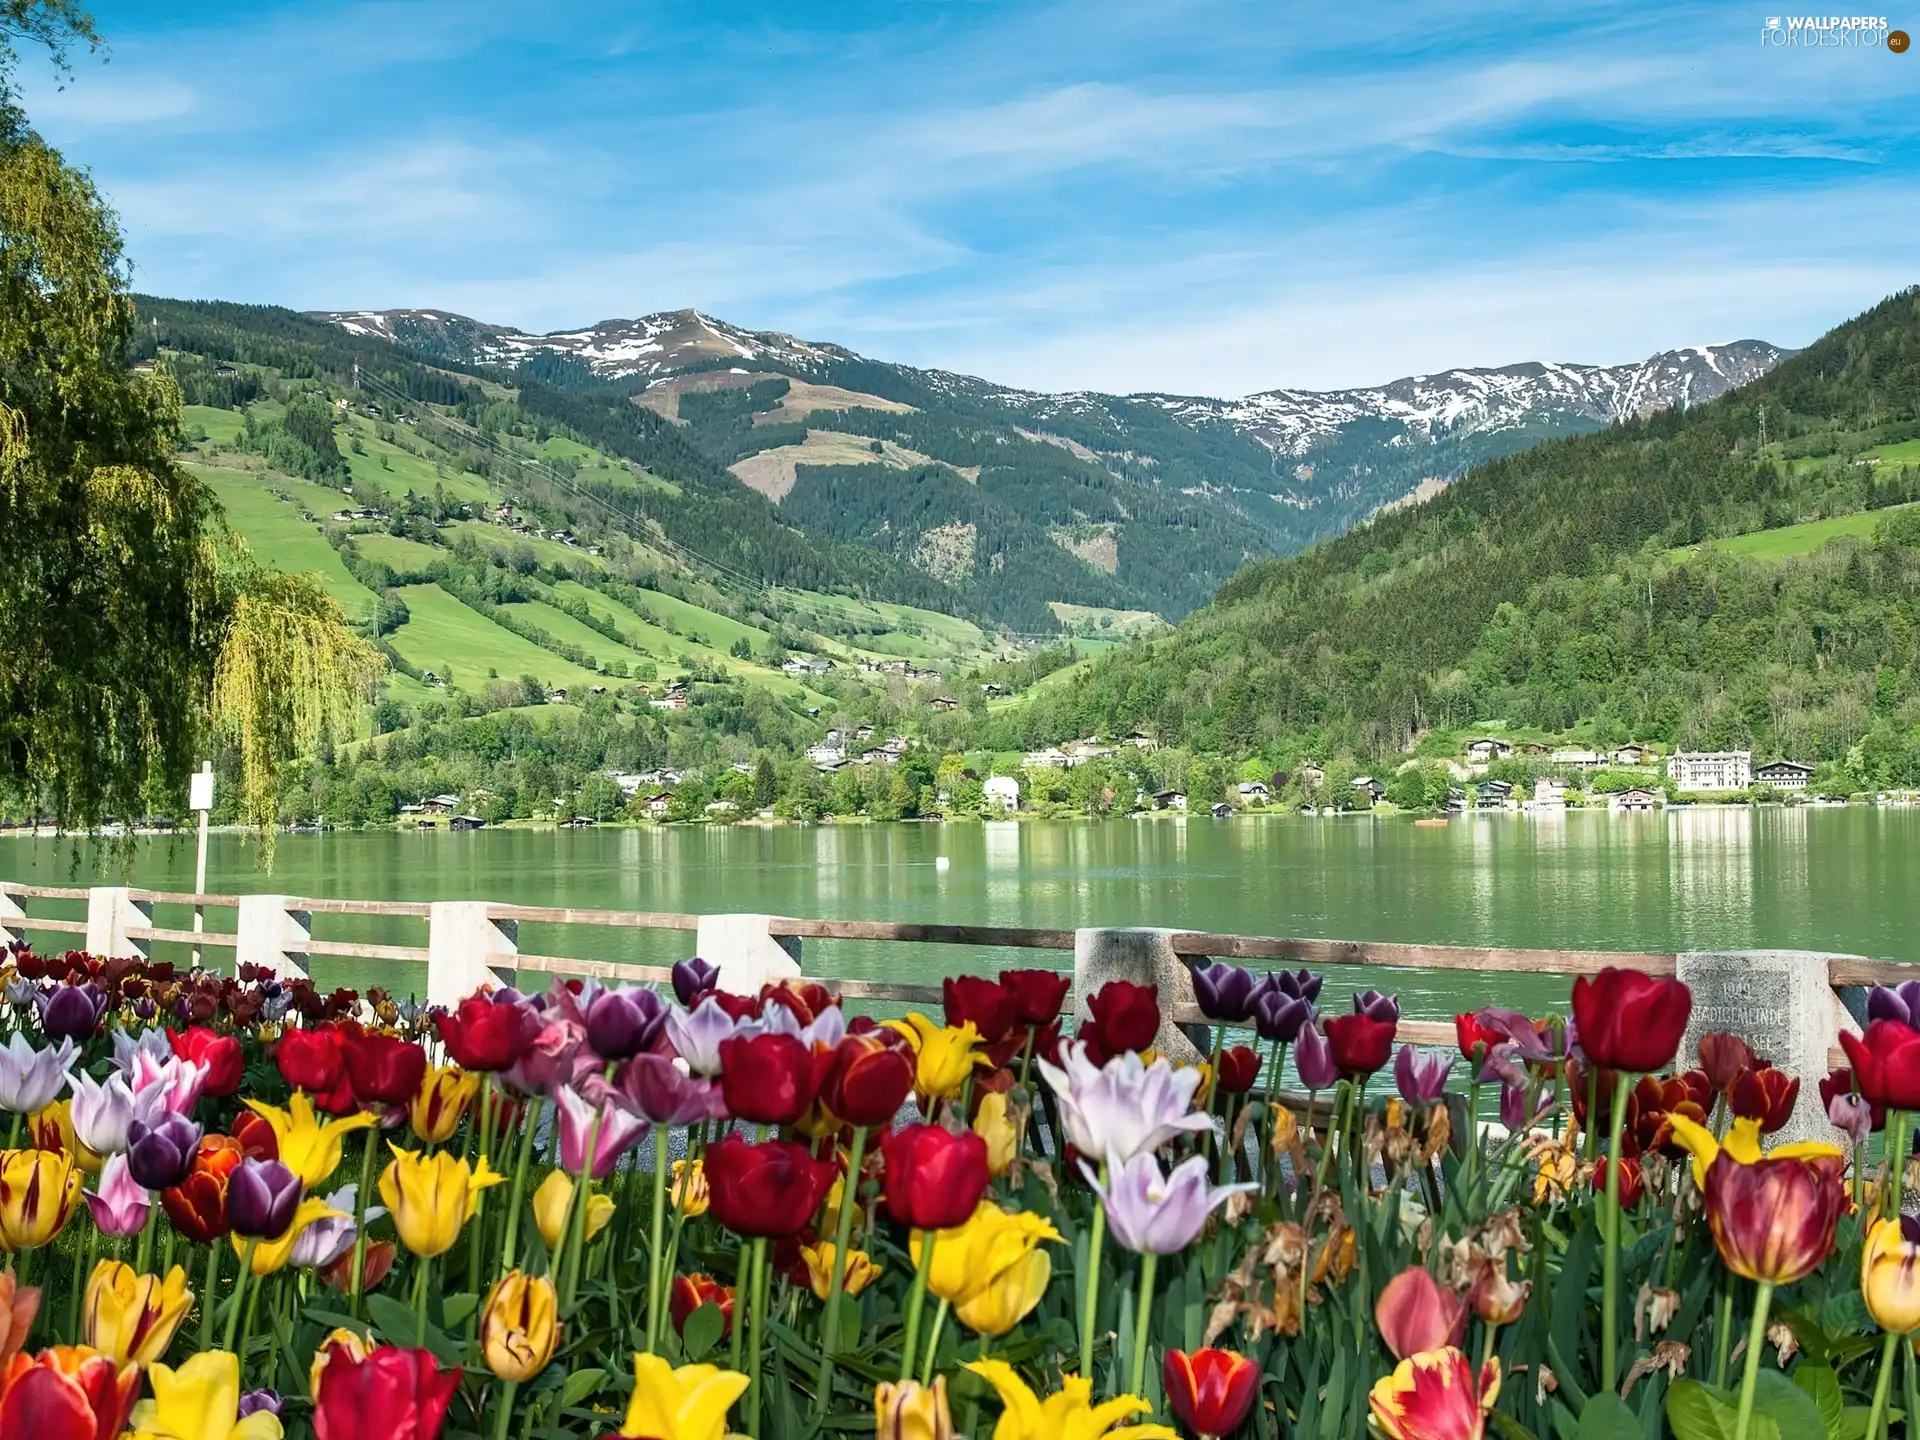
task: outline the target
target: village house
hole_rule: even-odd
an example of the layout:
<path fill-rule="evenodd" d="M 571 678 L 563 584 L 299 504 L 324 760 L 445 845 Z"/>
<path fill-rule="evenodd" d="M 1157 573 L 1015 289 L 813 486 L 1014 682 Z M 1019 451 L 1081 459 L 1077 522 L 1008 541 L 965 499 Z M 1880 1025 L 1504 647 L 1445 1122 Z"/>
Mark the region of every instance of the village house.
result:
<path fill-rule="evenodd" d="M 935 696 L 930 703 L 933 709 L 937 711 L 950 711 L 957 707 L 957 701 L 951 696 Z"/>
<path fill-rule="evenodd" d="M 1176 790 L 1162 790 L 1149 796 L 1153 808 L 1157 810 L 1186 810 L 1188 803 L 1187 793 Z"/>
<path fill-rule="evenodd" d="M 675 797 L 672 791 L 661 791 L 647 796 L 641 805 L 647 818 L 664 819 L 670 811 Z"/>
<path fill-rule="evenodd" d="M 1010 776 L 992 776 L 983 783 L 983 791 L 987 808 L 1010 814 L 1019 808 L 1020 785 L 1018 780 Z"/>
<path fill-rule="evenodd" d="M 1750 751 L 1696 752 L 1677 750 L 1667 760 L 1667 774 L 1680 791 L 1736 791 L 1748 789 L 1752 780 Z"/>
<path fill-rule="evenodd" d="M 1130 732 L 1125 738 L 1125 744 L 1139 750 L 1146 752 L 1157 750 L 1158 744 L 1156 740 L 1145 733 L 1136 730 Z"/>
<path fill-rule="evenodd" d="M 1564 781 L 1553 777 L 1541 776 L 1534 781 L 1529 808 L 1537 811 L 1542 810 L 1565 809 L 1567 785 Z"/>
<path fill-rule="evenodd" d="M 1616 793 L 1611 797 L 1610 806 L 1611 811 L 1650 811 L 1658 805 L 1664 804 L 1664 795 L 1659 791 L 1650 787 L 1635 786 Z"/>
<path fill-rule="evenodd" d="M 1487 763 L 1493 760 L 1510 756 L 1512 752 L 1512 744 L 1496 738 L 1480 738 L 1469 742 L 1466 753 L 1470 760 L 1479 763 Z"/>
<path fill-rule="evenodd" d="M 1042 750 L 1026 753 L 1023 763 L 1029 768 L 1070 768 L 1074 762 L 1064 751 L 1056 747 L 1049 747 Z"/>
<path fill-rule="evenodd" d="M 1476 803 L 1478 809 L 1505 809 L 1512 797 L 1514 787 L 1511 782 L 1496 780 L 1481 781 L 1476 788 Z"/>
<path fill-rule="evenodd" d="M 444 815 L 453 813 L 458 807 L 459 799 L 457 795 L 443 793 L 423 800 L 419 806 L 419 812 L 432 815 Z"/>
<path fill-rule="evenodd" d="M 1302 764 L 1299 771 L 1299 776 L 1303 787 L 1310 792 L 1318 790 L 1324 782 L 1324 767 L 1317 762 L 1307 761 Z"/>
<path fill-rule="evenodd" d="M 982 695 L 989 699 L 1003 697 L 1010 693 L 1006 687 L 994 682 L 987 682 L 980 685 Z"/>
<path fill-rule="evenodd" d="M 1787 760 L 1777 760 L 1758 767 L 1753 773 L 1755 782 L 1782 791 L 1805 791 L 1813 778 L 1814 766 Z"/>
<path fill-rule="evenodd" d="M 1237 786 L 1237 793 L 1248 803 L 1267 804 L 1271 799 L 1271 792 L 1266 782 L 1256 781 L 1242 781 Z"/>
<path fill-rule="evenodd" d="M 1600 769 L 1606 763 L 1606 757 L 1598 752 L 1586 749 L 1558 749 L 1551 752 L 1549 757 L 1550 763 L 1567 768 L 1586 770 Z"/>
<path fill-rule="evenodd" d="M 1652 753 L 1646 746 L 1636 743 L 1629 743 L 1615 749 L 1610 757 L 1616 764 L 1627 765 L 1638 765 L 1646 763 L 1653 758 Z"/>

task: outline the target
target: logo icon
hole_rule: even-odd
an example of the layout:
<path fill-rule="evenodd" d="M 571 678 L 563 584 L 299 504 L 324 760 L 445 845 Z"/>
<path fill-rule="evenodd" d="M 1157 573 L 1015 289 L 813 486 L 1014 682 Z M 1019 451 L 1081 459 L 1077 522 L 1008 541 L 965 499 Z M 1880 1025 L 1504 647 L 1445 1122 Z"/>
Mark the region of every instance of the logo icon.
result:
<path fill-rule="evenodd" d="M 1885 41 L 1886 48 L 1893 53 L 1904 53 L 1909 49 L 1911 41 L 1907 32 L 1903 30 L 1890 30 L 1887 35 Z"/>

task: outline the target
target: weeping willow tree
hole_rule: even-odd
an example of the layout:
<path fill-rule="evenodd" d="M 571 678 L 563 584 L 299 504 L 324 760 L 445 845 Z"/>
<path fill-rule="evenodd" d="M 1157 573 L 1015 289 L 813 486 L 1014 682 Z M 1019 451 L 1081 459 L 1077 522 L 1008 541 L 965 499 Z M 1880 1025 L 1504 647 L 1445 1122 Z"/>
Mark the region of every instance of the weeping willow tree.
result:
<path fill-rule="evenodd" d="M 119 226 L 90 181 L 35 135 L 11 98 L 14 39 L 46 43 L 62 66 L 69 41 L 97 45 L 88 16 L 57 0 L 0 0 L 0 793 L 71 828 L 180 805 L 196 762 L 223 738 L 240 758 L 242 815 L 263 830 L 271 825 L 279 773 L 327 727 L 344 734 L 382 663 L 315 580 L 261 570 L 227 529 L 211 490 L 174 459 L 180 431 L 180 391 L 163 369 L 137 374 L 125 361 L 135 318 Z"/>

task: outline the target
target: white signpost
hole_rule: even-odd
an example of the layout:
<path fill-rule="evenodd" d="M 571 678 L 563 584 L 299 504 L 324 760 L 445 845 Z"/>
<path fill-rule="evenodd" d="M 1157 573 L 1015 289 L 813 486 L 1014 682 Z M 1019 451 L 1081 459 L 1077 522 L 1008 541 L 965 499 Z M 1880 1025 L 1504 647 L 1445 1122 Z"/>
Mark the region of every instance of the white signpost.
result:
<path fill-rule="evenodd" d="M 206 891 L 208 828 L 208 815 L 214 804 L 215 779 L 210 761 L 203 763 L 201 771 L 190 777 L 189 808 L 198 812 L 198 829 L 193 930 L 197 937 L 204 930 L 204 909 L 200 899 Z M 196 969 L 202 964 L 202 950 L 197 940 L 192 953 L 192 963 Z"/>

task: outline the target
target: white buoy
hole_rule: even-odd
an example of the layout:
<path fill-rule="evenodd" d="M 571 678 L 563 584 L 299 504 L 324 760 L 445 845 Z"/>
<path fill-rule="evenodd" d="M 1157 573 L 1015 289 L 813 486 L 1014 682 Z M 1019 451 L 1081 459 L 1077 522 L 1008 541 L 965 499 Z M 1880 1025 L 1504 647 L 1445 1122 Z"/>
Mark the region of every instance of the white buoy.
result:
<path fill-rule="evenodd" d="M 950 867 L 950 857 L 944 855 L 936 857 L 935 866 L 937 871 L 947 871 Z"/>

